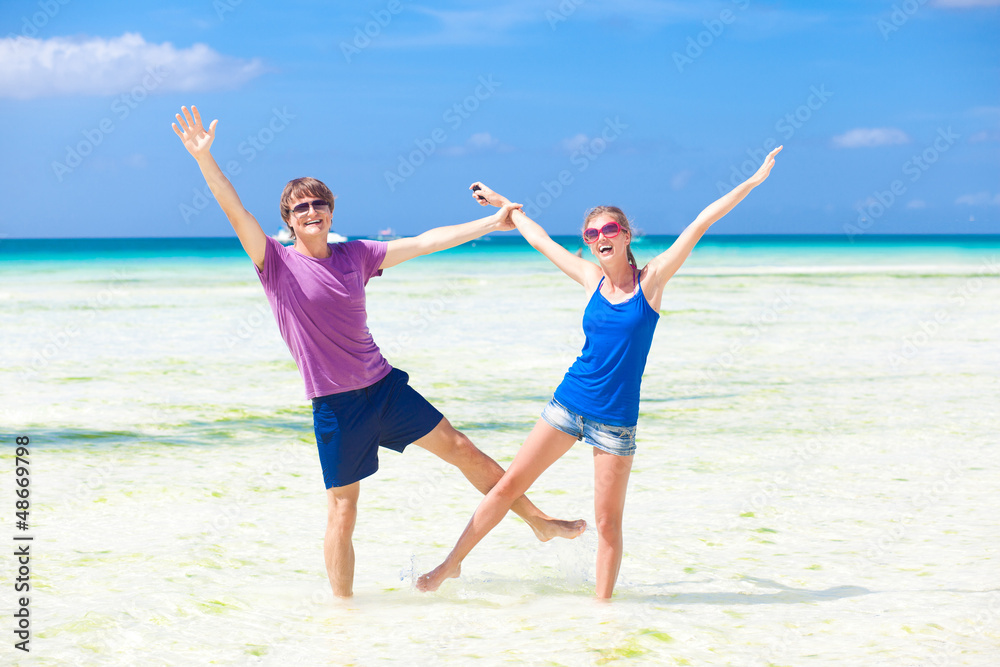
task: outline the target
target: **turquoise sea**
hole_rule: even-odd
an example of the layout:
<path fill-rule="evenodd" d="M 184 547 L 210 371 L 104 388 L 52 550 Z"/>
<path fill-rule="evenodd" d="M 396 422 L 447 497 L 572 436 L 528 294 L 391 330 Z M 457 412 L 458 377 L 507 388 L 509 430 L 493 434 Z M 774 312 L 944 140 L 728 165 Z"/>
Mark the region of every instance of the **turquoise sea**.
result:
<path fill-rule="evenodd" d="M 625 558 L 613 603 L 593 601 L 595 535 L 542 545 L 516 517 L 503 522 L 464 563 L 462 576 L 429 595 L 416 593 L 411 582 L 445 557 L 480 497 L 457 471 L 421 451 L 382 455 L 380 472 L 362 484 L 354 600 L 332 600 L 322 560 L 325 495 L 300 377 L 280 337 L 254 270 L 235 239 L 0 240 L 0 408 L 5 462 L 0 471 L 0 539 L 31 534 L 31 655 L 13 650 L 14 558 L 2 558 L 3 664 L 60 665 L 325 664 L 992 665 L 1000 653 L 1000 453 L 1000 236 L 706 237 L 668 286 L 643 383 L 637 452 L 625 513 Z M 392 364 L 486 452 L 506 466 L 584 341 L 579 321 L 588 295 L 517 237 L 506 234 L 405 263 L 368 285 L 369 327 Z M 555 517 L 593 519 L 592 454 L 580 445 L 543 475 L 528 495 Z M 14 436 L 30 437 L 30 529 L 15 528 Z M 640 265 L 669 246 L 673 237 L 645 236 L 633 246 Z M 573 236 L 559 241 L 574 250 L 582 244 Z"/>

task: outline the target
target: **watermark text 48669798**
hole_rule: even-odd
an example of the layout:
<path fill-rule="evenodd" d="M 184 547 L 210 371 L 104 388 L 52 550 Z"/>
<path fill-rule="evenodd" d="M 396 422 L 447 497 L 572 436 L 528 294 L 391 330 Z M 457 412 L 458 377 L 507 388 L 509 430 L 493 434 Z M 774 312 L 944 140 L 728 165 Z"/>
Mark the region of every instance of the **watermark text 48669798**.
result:
<path fill-rule="evenodd" d="M 30 438 L 26 436 L 18 436 L 15 441 L 16 445 L 15 454 L 15 527 L 19 532 L 13 536 L 15 565 L 13 589 L 17 595 L 14 615 L 14 635 L 19 640 L 14 645 L 16 649 L 29 652 L 31 632 L 30 621 L 30 599 L 27 594 L 30 590 L 31 536 L 20 534 L 29 529 L 30 507 L 30 488 L 29 450 Z"/>

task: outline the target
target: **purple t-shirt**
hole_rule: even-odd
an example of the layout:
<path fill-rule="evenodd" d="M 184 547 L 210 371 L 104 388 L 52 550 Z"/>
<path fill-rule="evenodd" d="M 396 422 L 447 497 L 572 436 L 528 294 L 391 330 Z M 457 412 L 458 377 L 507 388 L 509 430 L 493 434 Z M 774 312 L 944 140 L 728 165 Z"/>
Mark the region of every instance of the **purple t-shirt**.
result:
<path fill-rule="evenodd" d="M 387 251 L 387 243 L 364 240 L 330 244 L 331 256 L 322 260 L 308 257 L 268 237 L 263 268 L 258 274 L 282 335 L 304 380 L 307 399 L 363 388 L 373 384 L 387 375 L 391 368 L 378 349 L 367 326 L 365 286 L 370 278 L 383 272 L 379 269 Z"/>

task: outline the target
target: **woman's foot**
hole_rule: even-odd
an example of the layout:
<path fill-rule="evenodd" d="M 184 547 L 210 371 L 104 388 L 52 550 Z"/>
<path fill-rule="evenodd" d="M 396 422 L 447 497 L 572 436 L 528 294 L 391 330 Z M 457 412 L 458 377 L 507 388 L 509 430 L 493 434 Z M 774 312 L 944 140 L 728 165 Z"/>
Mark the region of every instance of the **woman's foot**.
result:
<path fill-rule="evenodd" d="M 419 577 L 416 585 L 417 589 L 423 592 L 431 592 L 436 591 L 447 578 L 457 578 L 461 572 L 460 564 L 453 566 L 448 566 L 446 561 L 430 572 Z"/>

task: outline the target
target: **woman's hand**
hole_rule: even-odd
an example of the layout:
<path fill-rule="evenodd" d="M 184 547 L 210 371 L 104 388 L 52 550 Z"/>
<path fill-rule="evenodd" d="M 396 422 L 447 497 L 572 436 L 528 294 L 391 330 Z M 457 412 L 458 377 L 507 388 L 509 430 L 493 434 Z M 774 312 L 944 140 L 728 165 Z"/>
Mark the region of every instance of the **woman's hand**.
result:
<path fill-rule="evenodd" d="M 764 162 L 754 175 L 749 178 L 746 182 L 753 187 L 755 187 L 764 181 L 768 176 L 775 163 L 775 156 L 782 150 L 783 146 L 778 146 L 767 155 Z"/>
<path fill-rule="evenodd" d="M 512 211 L 521 209 L 522 205 L 517 203 L 513 203 L 506 201 L 494 215 L 496 231 L 508 231 L 517 228 L 511 218 Z M 494 196 L 498 196 L 491 192 Z"/>
<path fill-rule="evenodd" d="M 214 119 L 207 130 L 203 126 L 200 114 L 195 106 L 192 106 L 190 114 L 187 108 L 182 106 L 183 118 L 181 114 L 175 114 L 177 122 L 172 124 L 173 129 L 180 138 L 188 151 L 196 160 L 205 155 L 209 154 L 211 145 L 215 137 L 215 128 L 218 121 Z"/>
<path fill-rule="evenodd" d="M 473 191 L 473 197 L 481 206 L 491 205 L 497 207 L 501 207 L 510 202 L 506 198 L 500 195 L 481 182 L 477 181 L 471 185 L 469 189 Z"/>

